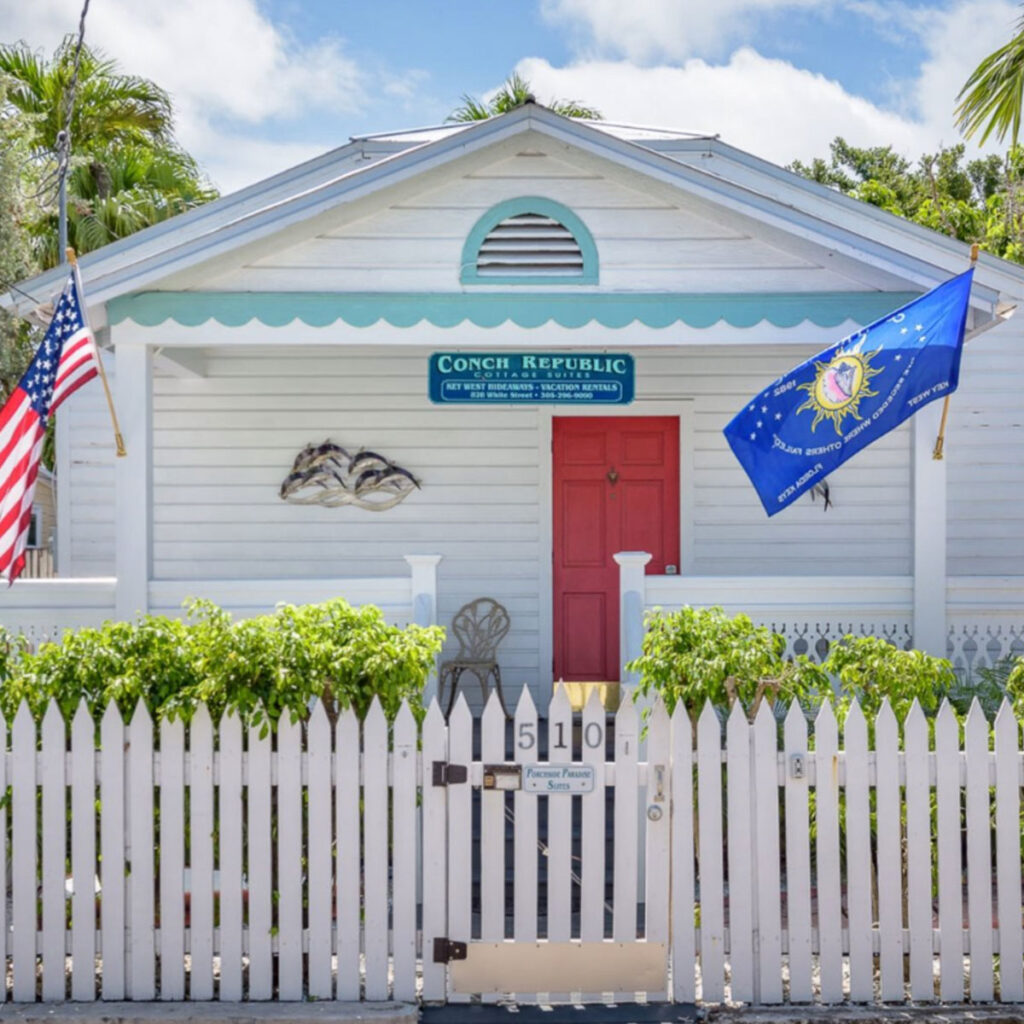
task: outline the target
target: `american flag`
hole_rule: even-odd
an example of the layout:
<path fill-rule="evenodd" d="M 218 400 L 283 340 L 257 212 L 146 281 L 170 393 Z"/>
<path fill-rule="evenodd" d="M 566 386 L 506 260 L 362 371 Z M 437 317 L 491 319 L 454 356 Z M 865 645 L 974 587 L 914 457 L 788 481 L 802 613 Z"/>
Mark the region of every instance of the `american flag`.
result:
<path fill-rule="evenodd" d="M 49 417 L 68 396 L 99 373 L 95 338 L 85 320 L 76 273 L 72 271 L 58 302 L 51 322 L 32 362 L 0 412 L 0 579 L 13 583 L 23 568 L 38 469 Z"/>

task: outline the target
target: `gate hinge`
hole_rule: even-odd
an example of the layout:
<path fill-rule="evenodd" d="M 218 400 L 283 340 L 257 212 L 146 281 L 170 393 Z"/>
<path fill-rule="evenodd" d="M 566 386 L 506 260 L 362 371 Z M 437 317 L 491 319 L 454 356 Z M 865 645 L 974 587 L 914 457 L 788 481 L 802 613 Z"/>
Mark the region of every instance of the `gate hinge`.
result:
<path fill-rule="evenodd" d="M 434 787 L 466 783 L 468 779 L 468 768 L 464 765 L 453 764 L 435 760 L 432 764 L 432 783 Z"/>
<path fill-rule="evenodd" d="M 433 956 L 433 963 L 445 963 L 467 959 L 467 943 L 451 940 L 446 937 L 436 937 L 434 941 Z"/>

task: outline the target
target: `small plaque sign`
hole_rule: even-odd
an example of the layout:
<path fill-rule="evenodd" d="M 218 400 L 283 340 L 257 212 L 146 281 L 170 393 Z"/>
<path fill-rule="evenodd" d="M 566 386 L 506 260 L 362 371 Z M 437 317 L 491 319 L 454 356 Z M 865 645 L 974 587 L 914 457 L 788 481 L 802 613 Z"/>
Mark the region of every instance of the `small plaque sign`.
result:
<path fill-rule="evenodd" d="M 522 765 L 522 787 L 524 791 L 537 793 L 560 794 L 587 793 L 594 789 L 595 781 L 595 770 L 593 765 L 577 763 L 538 763 Z"/>
<path fill-rule="evenodd" d="M 538 352 L 521 353 L 491 352 L 444 352 L 431 354 L 429 365 L 429 393 L 431 401 L 442 404 L 628 404 L 634 400 L 634 363 L 632 355 L 625 353 Z"/>

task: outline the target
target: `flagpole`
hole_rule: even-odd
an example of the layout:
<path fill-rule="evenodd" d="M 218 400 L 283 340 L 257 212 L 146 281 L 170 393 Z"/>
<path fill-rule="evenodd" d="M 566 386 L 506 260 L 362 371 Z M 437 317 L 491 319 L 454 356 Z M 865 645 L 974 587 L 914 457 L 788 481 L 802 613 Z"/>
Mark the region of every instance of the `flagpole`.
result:
<path fill-rule="evenodd" d="M 951 394 L 945 396 L 939 429 L 933 450 L 933 460 L 939 461 L 943 460 L 944 436 L 946 428 Z M 970 267 L 974 267 L 978 261 L 979 255 L 979 243 L 973 243 L 970 252 Z"/>
<path fill-rule="evenodd" d="M 97 364 L 109 409 L 113 425 L 117 457 L 126 457 L 126 451 L 108 381 L 101 358 L 98 343 L 95 347 Z M 67 247 L 65 251 L 67 259 L 71 266 L 77 282 L 79 296 L 83 296 L 83 292 L 75 250 L 71 247 Z M 87 322 L 87 315 L 83 299 L 81 312 L 83 320 Z"/>

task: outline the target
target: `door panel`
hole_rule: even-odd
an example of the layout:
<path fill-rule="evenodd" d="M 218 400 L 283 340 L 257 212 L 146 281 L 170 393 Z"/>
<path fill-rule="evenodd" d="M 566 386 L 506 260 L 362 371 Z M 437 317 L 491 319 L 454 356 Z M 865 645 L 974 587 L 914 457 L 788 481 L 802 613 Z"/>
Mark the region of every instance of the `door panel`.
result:
<path fill-rule="evenodd" d="M 612 556 L 618 551 L 645 550 L 654 556 L 646 571 L 658 574 L 679 561 L 679 422 L 677 417 L 557 417 L 553 419 L 554 572 L 554 674 L 556 679 L 591 681 L 619 679 L 619 569 Z"/>

